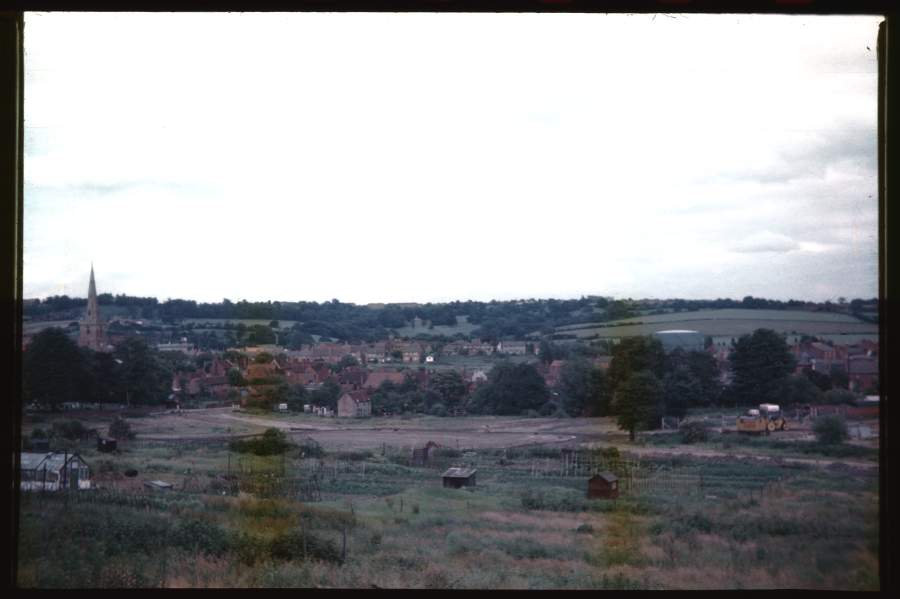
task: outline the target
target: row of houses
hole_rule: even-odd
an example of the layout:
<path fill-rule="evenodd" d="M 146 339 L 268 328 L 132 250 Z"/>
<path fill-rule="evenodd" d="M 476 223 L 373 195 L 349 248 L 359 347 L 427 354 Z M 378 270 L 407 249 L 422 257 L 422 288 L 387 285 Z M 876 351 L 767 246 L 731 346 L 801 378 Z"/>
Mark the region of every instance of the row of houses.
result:
<path fill-rule="evenodd" d="M 863 340 L 857 343 L 848 345 L 835 344 L 831 345 L 816 341 L 798 343 L 791 346 L 791 351 L 796 360 L 796 372 L 801 373 L 808 370 L 826 375 L 830 375 L 837 370 L 842 370 L 848 377 L 850 391 L 860 392 L 877 385 L 879 376 L 878 355 L 878 343 L 868 340 Z"/>

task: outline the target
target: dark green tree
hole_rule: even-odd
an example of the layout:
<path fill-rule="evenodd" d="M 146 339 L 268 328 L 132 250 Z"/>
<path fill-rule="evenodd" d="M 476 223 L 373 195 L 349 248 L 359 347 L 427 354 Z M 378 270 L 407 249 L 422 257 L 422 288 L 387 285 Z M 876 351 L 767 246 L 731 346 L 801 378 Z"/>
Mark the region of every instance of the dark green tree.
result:
<path fill-rule="evenodd" d="M 700 405 L 702 398 L 702 389 L 700 383 L 687 367 L 680 367 L 667 374 L 663 380 L 663 384 L 665 399 L 664 403 L 665 407 L 664 412 L 666 416 L 683 417 L 686 413 L 689 406 Z"/>
<path fill-rule="evenodd" d="M 358 366 L 359 362 L 357 358 L 350 354 L 344 356 L 338 361 L 336 370 L 339 371 L 349 367 Z"/>
<path fill-rule="evenodd" d="M 640 371 L 648 371 L 661 380 L 665 373 L 666 357 L 662 344 L 659 340 L 648 336 L 626 337 L 613 348 L 611 361 L 608 373 L 610 385 L 614 391 L 633 374 Z"/>
<path fill-rule="evenodd" d="M 826 391 L 823 395 L 823 400 L 826 404 L 833 405 L 850 405 L 854 404 L 857 398 L 856 394 L 845 389 L 837 388 Z"/>
<path fill-rule="evenodd" d="M 313 404 L 331 409 L 336 409 L 338 400 L 341 394 L 341 390 L 340 385 L 333 380 L 330 379 L 325 381 L 322 387 L 310 393 L 310 399 Z"/>
<path fill-rule="evenodd" d="M 573 357 L 564 363 L 560 376 L 560 381 L 557 388 L 559 393 L 562 407 L 568 414 L 575 416 L 589 415 L 594 416 L 608 415 L 609 399 L 606 392 L 606 383 L 603 371 L 595 367 L 587 360 L 582 357 Z"/>
<path fill-rule="evenodd" d="M 461 404 L 467 392 L 467 389 L 460 372 L 453 370 L 436 373 L 430 380 L 428 386 L 430 390 L 437 394 L 439 402 L 446 408 L 453 408 Z"/>
<path fill-rule="evenodd" d="M 662 413 L 663 393 L 663 387 L 659 380 L 654 373 L 645 369 L 634 373 L 616 388 L 611 406 L 619 427 L 629 432 L 629 440 L 635 441 L 635 431 L 651 429 L 657 427 Z"/>
<path fill-rule="evenodd" d="M 23 398 L 26 403 L 35 402 L 55 408 L 65 402 L 82 401 L 82 385 L 89 376 L 88 366 L 85 362 L 85 356 L 63 330 L 58 328 L 48 328 L 35 335 L 23 354 Z"/>
<path fill-rule="evenodd" d="M 820 388 L 803 375 L 791 375 L 781 380 L 774 397 L 776 403 L 783 407 L 808 404 L 817 404 L 823 402 L 823 393 Z"/>
<path fill-rule="evenodd" d="M 516 415 L 532 410 L 537 410 L 550 398 L 550 393 L 543 378 L 531 364 L 524 363 L 516 364 L 504 361 L 497 364 L 488 374 L 488 379 L 473 396 L 471 403 L 473 411 L 485 414 Z"/>
<path fill-rule="evenodd" d="M 733 375 L 733 380 L 728 392 L 731 402 L 740 405 L 754 405 L 762 403 L 777 403 L 778 394 L 783 382 L 791 373 L 795 366 L 795 361 L 783 337 L 774 331 L 767 329 L 758 329 L 751 335 L 745 335 L 739 338 L 729 358 Z"/>
<path fill-rule="evenodd" d="M 848 438 L 849 434 L 845 420 L 841 417 L 836 415 L 826 415 L 816 419 L 813 425 L 813 431 L 819 443 L 827 445 L 836 445 L 840 444 Z"/>
<path fill-rule="evenodd" d="M 159 352 L 151 348 L 140 338 L 132 337 L 124 340 L 115 348 L 114 358 L 120 361 L 120 367 L 122 390 L 122 396 L 128 404 L 153 404 L 163 402 L 168 395 L 173 373 L 159 356 Z"/>
<path fill-rule="evenodd" d="M 227 375 L 229 385 L 234 386 L 246 386 L 247 382 L 244 378 L 241 372 L 238 368 L 232 368 L 228 370 Z"/>
<path fill-rule="evenodd" d="M 254 363 L 261 364 L 265 364 L 270 363 L 274 360 L 274 356 L 270 353 L 266 352 L 260 352 L 253 359 Z"/>

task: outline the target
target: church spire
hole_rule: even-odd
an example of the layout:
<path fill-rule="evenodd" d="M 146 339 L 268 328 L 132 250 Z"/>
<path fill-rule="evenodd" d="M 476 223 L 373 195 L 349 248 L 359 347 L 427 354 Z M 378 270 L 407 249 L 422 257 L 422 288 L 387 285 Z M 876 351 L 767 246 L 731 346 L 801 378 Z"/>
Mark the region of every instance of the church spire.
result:
<path fill-rule="evenodd" d="M 106 326 L 100 319 L 93 265 L 91 262 L 91 268 L 86 312 L 84 318 L 80 324 L 80 329 L 79 344 L 101 352 L 105 346 L 105 330 Z"/>

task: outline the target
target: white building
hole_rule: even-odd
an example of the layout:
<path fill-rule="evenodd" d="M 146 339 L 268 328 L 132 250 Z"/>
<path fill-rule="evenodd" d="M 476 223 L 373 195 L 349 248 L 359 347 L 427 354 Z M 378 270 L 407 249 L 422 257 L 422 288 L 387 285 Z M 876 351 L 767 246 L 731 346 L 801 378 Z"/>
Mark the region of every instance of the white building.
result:
<path fill-rule="evenodd" d="M 21 487 L 22 491 L 57 491 L 61 489 L 80 490 L 91 488 L 90 469 L 81 457 L 75 453 L 54 452 L 42 453 L 29 453 L 23 452 L 20 457 Z"/>

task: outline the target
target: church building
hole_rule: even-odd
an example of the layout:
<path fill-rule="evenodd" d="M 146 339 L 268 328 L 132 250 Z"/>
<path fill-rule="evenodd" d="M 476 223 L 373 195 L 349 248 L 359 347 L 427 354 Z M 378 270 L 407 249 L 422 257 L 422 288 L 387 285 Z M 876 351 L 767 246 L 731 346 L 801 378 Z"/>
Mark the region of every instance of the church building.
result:
<path fill-rule="evenodd" d="M 95 351 L 105 351 L 108 349 L 106 339 L 106 323 L 101 322 L 99 314 L 97 297 L 93 266 L 91 268 L 86 315 L 80 323 L 79 341 L 78 344 L 83 347 L 87 347 Z"/>

